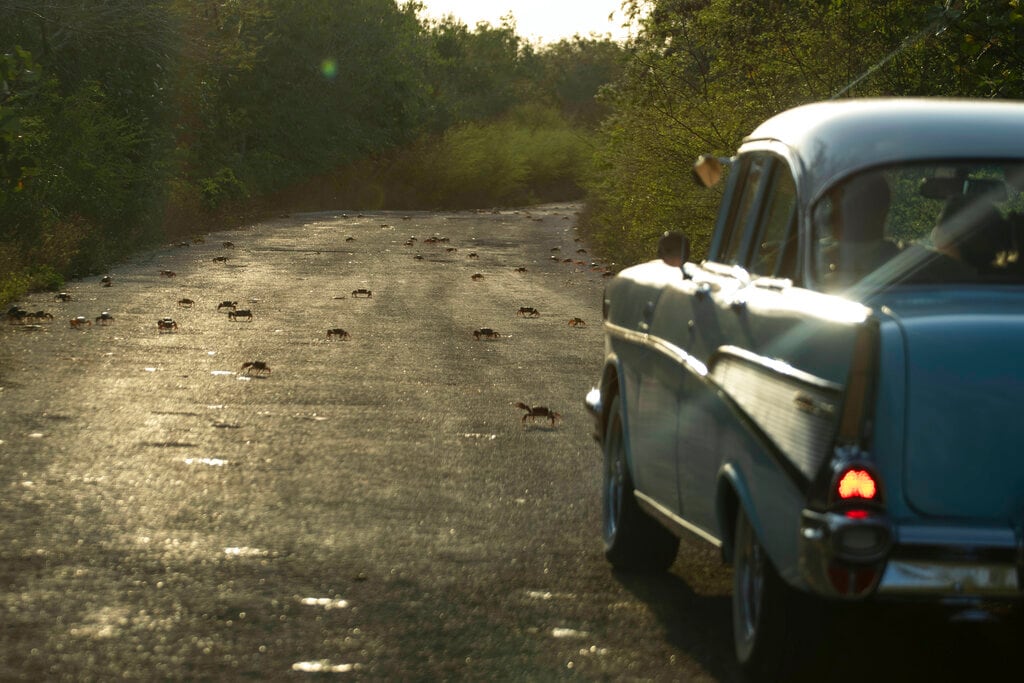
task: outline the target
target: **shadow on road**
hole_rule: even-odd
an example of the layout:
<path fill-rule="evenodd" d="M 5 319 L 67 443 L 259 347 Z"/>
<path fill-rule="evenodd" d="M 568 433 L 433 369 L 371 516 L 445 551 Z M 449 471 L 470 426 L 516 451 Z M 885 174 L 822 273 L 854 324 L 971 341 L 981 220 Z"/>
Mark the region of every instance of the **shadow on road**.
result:
<path fill-rule="evenodd" d="M 876 683 L 928 681 L 991 681 L 1016 680 L 1017 675 L 1007 675 L 1005 663 L 1015 661 L 1023 631 L 1021 619 L 1003 605 L 988 609 L 954 609 L 902 604 L 871 604 L 851 606 L 836 605 L 835 622 L 829 626 L 830 637 L 820 655 L 822 661 L 809 680 L 854 683 L 868 678 Z M 683 578 L 672 573 L 656 574 L 613 572 L 614 578 L 652 611 L 664 629 L 666 641 L 684 657 L 698 663 L 713 681 L 746 681 L 732 657 L 730 595 L 701 595 Z"/>
<path fill-rule="evenodd" d="M 725 657 L 731 656 L 731 633 L 730 600 L 728 596 L 699 594 L 685 579 L 672 573 L 650 574 L 616 571 L 612 574 L 618 582 L 649 607 L 663 627 L 666 639 L 683 656 L 699 664 L 708 673 L 708 680 L 723 681 L 742 681 L 735 663 Z"/>

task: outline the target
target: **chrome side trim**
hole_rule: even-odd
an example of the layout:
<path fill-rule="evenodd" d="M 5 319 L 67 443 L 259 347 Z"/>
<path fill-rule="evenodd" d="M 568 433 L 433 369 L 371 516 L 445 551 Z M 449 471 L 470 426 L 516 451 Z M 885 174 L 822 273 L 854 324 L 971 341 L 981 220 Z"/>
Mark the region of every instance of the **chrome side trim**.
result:
<path fill-rule="evenodd" d="M 706 377 L 708 373 L 708 367 L 699 360 L 678 346 L 658 337 L 617 325 L 609 322 L 604 322 L 605 330 L 608 335 L 636 344 L 650 348 L 672 359 L 702 377 Z"/>
<path fill-rule="evenodd" d="M 819 377 L 798 369 L 782 361 L 758 355 L 736 346 L 725 345 L 718 348 L 710 361 L 711 366 L 720 361 L 722 357 L 733 357 L 754 365 L 759 366 L 772 373 L 784 376 L 801 383 L 809 385 L 828 391 L 841 392 L 844 387 L 839 384 Z"/>
<path fill-rule="evenodd" d="M 807 480 L 812 480 L 830 453 L 835 436 L 837 417 L 842 399 L 841 386 L 795 369 L 784 363 L 763 358 L 734 347 L 722 347 L 713 357 L 710 378 L 775 445 L 783 456 Z"/>
<path fill-rule="evenodd" d="M 681 536 L 685 532 L 693 535 L 700 539 L 709 543 L 719 549 L 722 545 L 722 541 L 706 531 L 685 520 L 658 503 L 653 499 L 640 491 L 635 489 L 634 494 L 639 504 L 650 514 L 675 533 Z"/>

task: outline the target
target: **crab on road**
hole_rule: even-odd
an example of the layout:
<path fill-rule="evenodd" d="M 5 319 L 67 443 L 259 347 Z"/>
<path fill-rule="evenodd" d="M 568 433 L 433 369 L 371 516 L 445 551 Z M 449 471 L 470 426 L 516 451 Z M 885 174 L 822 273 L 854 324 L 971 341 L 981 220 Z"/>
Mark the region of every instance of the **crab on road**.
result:
<path fill-rule="evenodd" d="M 472 333 L 475 339 L 479 340 L 482 339 L 499 339 L 502 335 L 493 329 L 485 327 L 476 330 Z"/>
<path fill-rule="evenodd" d="M 242 372 L 246 375 L 250 375 L 254 373 L 258 375 L 266 374 L 270 374 L 271 370 L 265 361 L 248 361 L 242 364 Z"/>
<path fill-rule="evenodd" d="M 525 411 L 521 421 L 524 425 L 528 418 L 535 422 L 537 418 L 544 418 L 549 420 L 553 427 L 559 419 L 563 418 L 561 414 L 545 406 L 531 406 L 522 402 L 517 402 L 515 406 Z"/>

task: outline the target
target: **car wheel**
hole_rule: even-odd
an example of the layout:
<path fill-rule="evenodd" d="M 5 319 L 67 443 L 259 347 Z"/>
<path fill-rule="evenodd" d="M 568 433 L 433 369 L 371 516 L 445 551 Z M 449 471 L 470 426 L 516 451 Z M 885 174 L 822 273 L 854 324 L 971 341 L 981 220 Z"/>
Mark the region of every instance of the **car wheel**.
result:
<path fill-rule="evenodd" d="M 604 441 L 603 505 L 602 510 L 605 556 L 616 569 L 639 571 L 664 571 L 674 562 L 678 549 L 679 539 L 644 512 L 635 499 L 632 480 L 627 465 L 619 397 L 615 396 L 611 403 Z"/>
<path fill-rule="evenodd" d="M 742 507 L 738 511 L 734 535 L 732 616 L 735 653 L 743 672 L 752 680 L 813 680 L 827 623 L 824 602 L 787 586 L 771 563 Z"/>

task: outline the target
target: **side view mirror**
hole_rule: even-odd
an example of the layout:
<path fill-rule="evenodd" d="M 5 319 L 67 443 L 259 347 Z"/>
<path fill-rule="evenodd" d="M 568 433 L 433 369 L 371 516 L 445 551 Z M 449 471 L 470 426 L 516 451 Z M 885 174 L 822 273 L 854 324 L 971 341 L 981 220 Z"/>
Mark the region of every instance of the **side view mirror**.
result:
<path fill-rule="evenodd" d="M 720 182 L 724 171 L 724 167 L 732 163 L 732 159 L 717 157 L 707 154 L 703 154 L 699 156 L 692 169 L 693 177 L 696 182 L 704 187 L 709 188 L 713 187 Z"/>
<path fill-rule="evenodd" d="M 670 265 L 680 267 L 689 260 L 690 252 L 690 243 L 688 238 L 684 233 L 676 231 L 664 232 L 660 238 L 658 244 L 658 257 Z"/>

